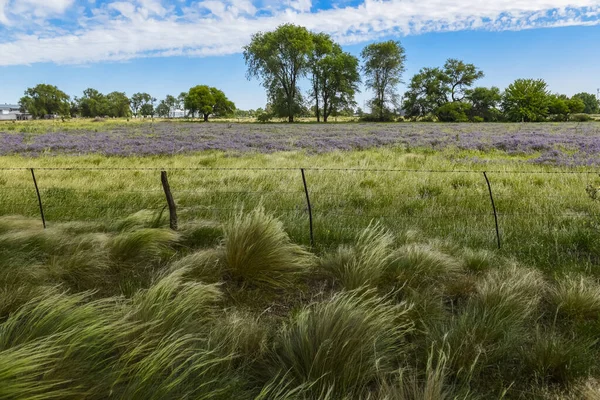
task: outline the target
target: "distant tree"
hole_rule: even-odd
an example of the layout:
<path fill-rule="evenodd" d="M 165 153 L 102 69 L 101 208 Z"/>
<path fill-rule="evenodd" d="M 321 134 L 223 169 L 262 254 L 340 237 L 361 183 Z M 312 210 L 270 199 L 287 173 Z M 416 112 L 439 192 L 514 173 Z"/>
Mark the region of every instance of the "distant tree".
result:
<path fill-rule="evenodd" d="M 70 116 L 73 117 L 80 115 L 79 103 L 79 99 L 75 96 L 69 103 L 70 109 Z"/>
<path fill-rule="evenodd" d="M 433 113 L 440 107 L 448 102 L 448 95 L 449 91 L 448 82 L 448 78 L 441 68 L 423 68 L 411 78 L 407 91 L 404 96 L 403 107 L 407 116 L 413 118 Z"/>
<path fill-rule="evenodd" d="M 585 102 L 580 98 L 574 97 L 574 96 L 568 100 L 567 101 L 567 105 L 569 109 L 569 113 L 571 114 L 575 114 L 584 113 L 586 106 Z"/>
<path fill-rule="evenodd" d="M 185 104 L 185 99 L 188 93 L 189 92 L 181 92 L 177 98 L 177 108 L 179 108 L 183 110 L 184 111 L 184 115 L 187 116 Z"/>
<path fill-rule="evenodd" d="M 153 104 L 150 102 L 146 103 L 145 103 L 140 107 L 140 111 L 139 113 L 144 117 L 153 117 L 155 113 L 155 109 Z"/>
<path fill-rule="evenodd" d="M 143 115 L 149 115 L 150 107 L 147 105 L 152 102 L 152 97 L 147 93 L 136 93 L 131 96 L 130 103 L 132 112 L 135 117 L 137 117 L 139 113 Z M 142 113 L 141 110 L 142 106 L 146 106 L 144 110 L 146 114 Z"/>
<path fill-rule="evenodd" d="M 321 114 L 321 109 L 320 104 L 322 81 L 324 73 L 322 69 L 322 60 L 328 55 L 332 54 L 336 46 L 330 36 L 324 33 L 313 34 L 312 35 L 313 46 L 312 51 L 309 56 L 309 66 L 311 73 L 311 88 L 310 95 L 315 101 L 315 108 L 314 112 L 318 122 L 320 122 Z M 341 48 L 337 47 L 341 53 Z"/>
<path fill-rule="evenodd" d="M 502 102 L 502 107 L 505 115 L 508 120 L 518 122 L 532 122 L 543 121 L 548 114 L 548 110 L 550 105 L 550 99 L 546 82 L 541 79 L 517 79 L 505 89 Z"/>
<path fill-rule="evenodd" d="M 58 115 L 62 117 L 66 117 L 70 116 L 71 106 L 69 102 L 70 97 L 55 86 L 45 84 L 39 84 L 33 88 L 28 88 L 19 102 L 21 112 L 27 112 L 31 114 L 33 118 L 42 118 L 47 115 Z"/>
<path fill-rule="evenodd" d="M 171 108 L 166 102 L 166 100 L 161 100 L 159 104 L 156 108 L 156 113 L 159 117 L 164 118 L 166 118 L 170 116 Z"/>
<path fill-rule="evenodd" d="M 404 49 L 399 41 L 386 41 L 388 42 L 374 43 L 369 45 L 364 48 L 361 53 L 364 62 L 363 69 L 366 76 L 366 86 L 375 92 L 375 96 L 371 101 L 372 108 L 378 119 L 385 120 L 385 115 L 389 110 L 388 105 L 396 106 L 397 100 L 397 87 L 401 80 L 402 75 L 405 70 L 405 62 L 406 58 Z"/>
<path fill-rule="evenodd" d="M 582 100 L 584 104 L 584 110 L 581 112 L 588 114 L 600 114 L 600 102 L 595 95 L 588 93 L 583 92 L 576 94 L 571 98 L 574 98 Z"/>
<path fill-rule="evenodd" d="M 91 118 L 107 115 L 109 106 L 107 98 L 101 93 L 97 89 L 89 88 L 83 91 L 83 95 L 79 100 L 79 107 L 80 113 L 82 117 Z"/>
<path fill-rule="evenodd" d="M 231 115 L 235 110 L 235 104 L 229 100 L 221 90 L 204 85 L 199 85 L 192 88 L 185 97 L 185 108 L 190 111 L 193 115 L 196 113 L 203 115 L 204 121 L 208 121 L 210 115 L 223 116 Z"/>
<path fill-rule="evenodd" d="M 553 116 L 553 119 L 557 121 L 566 121 L 568 117 L 569 112 L 569 108 L 568 103 L 569 99 L 564 95 L 558 95 L 554 94 L 548 96 L 548 113 Z"/>
<path fill-rule="evenodd" d="M 355 93 L 359 91 L 358 84 L 360 82 L 359 63 L 358 59 L 350 54 L 342 51 L 338 45 L 334 45 L 333 51 L 318 61 L 317 75 L 319 84 L 316 98 L 321 98 L 323 122 L 327 122 L 328 118 L 332 113 L 336 113 L 343 109 L 351 108 L 356 104 L 354 100 Z M 315 110 L 317 114 L 317 121 L 320 111 L 317 102 Z"/>
<path fill-rule="evenodd" d="M 277 99 L 279 111 L 288 110 L 284 113 L 289 122 L 293 122 L 296 110 L 302 106 L 297 103 L 302 97 L 299 93 L 298 81 L 308 72 L 309 60 L 314 45 L 312 35 L 306 28 L 290 24 L 285 24 L 280 26 L 274 31 L 264 33 L 260 32 L 253 35 L 250 44 L 244 47 L 244 58 L 248 69 L 247 74 L 249 80 L 253 77 L 262 80 L 263 86 L 268 90 L 268 97 Z"/>
<path fill-rule="evenodd" d="M 472 117 L 477 117 L 481 118 L 486 122 L 494 122 L 498 120 L 500 111 L 499 113 L 498 107 L 502 99 L 502 96 L 499 88 L 495 87 L 488 88 L 482 87 L 478 87 L 473 89 L 469 89 L 465 91 L 465 99 L 472 105 L 471 114 Z"/>
<path fill-rule="evenodd" d="M 118 118 L 123 118 L 131 116 L 130 101 L 124 92 L 119 92 L 115 91 L 106 95 L 107 107 L 107 115 L 111 117 Z"/>
<path fill-rule="evenodd" d="M 462 101 L 465 96 L 465 89 L 472 87 L 475 81 L 484 77 L 484 73 L 472 64 L 465 64 L 462 60 L 452 59 L 448 59 L 444 66 L 444 73 L 446 76 L 446 80 L 449 86 L 449 89 L 452 101 Z"/>

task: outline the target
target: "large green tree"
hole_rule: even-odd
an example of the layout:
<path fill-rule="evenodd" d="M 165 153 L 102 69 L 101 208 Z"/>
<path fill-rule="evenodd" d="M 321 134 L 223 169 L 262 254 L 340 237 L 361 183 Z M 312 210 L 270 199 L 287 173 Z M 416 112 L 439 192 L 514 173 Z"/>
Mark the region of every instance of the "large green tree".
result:
<path fill-rule="evenodd" d="M 124 92 L 114 91 L 106 95 L 107 105 L 107 115 L 111 117 L 120 118 L 129 117 L 131 114 L 130 105 L 130 101 Z"/>
<path fill-rule="evenodd" d="M 204 121 L 208 121 L 210 115 L 223 116 L 231 115 L 235 110 L 235 104 L 229 100 L 222 91 L 216 88 L 205 85 L 199 85 L 190 89 L 184 100 L 185 108 L 193 115 L 197 113 L 202 114 Z"/>
<path fill-rule="evenodd" d="M 79 103 L 79 112 L 82 117 L 91 118 L 107 115 L 108 113 L 108 99 L 101 93 L 97 89 L 89 88 L 84 91 L 82 97 L 78 99 Z"/>
<path fill-rule="evenodd" d="M 507 119 L 514 122 L 534 122 L 543 121 L 548 114 L 551 99 L 549 95 L 546 82 L 541 79 L 517 79 L 507 87 L 504 93 L 502 103 L 502 108 Z"/>
<path fill-rule="evenodd" d="M 280 26 L 274 31 L 264 33 L 260 32 L 253 35 L 250 44 L 244 47 L 244 58 L 248 69 L 247 74 L 249 80 L 253 77 L 262 80 L 263 86 L 269 91 L 269 97 L 283 103 L 278 109 L 280 113 L 287 117 L 289 122 L 293 122 L 296 111 L 301 105 L 297 103 L 301 99 L 298 81 L 307 74 L 309 67 L 309 58 L 314 47 L 312 34 L 305 28 L 291 24 L 285 24 Z"/>
<path fill-rule="evenodd" d="M 600 114 L 600 102 L 595 95 L 588 93 L 583 92 L 576 94 L 571 98 L 576 98 L 582 100 L 584 104 L 584 108 L 583 113 L 590 114 Z"/>
<path fill-rule="evenodd" d="M 448 59 L 444 66 L 444 72 L 449 89 L 452 101 L 462 101 L 465 96 L 465 90 L 473 86 L 475 81 L 484 77 L 484 73 L 472 64 L 465 63 L 461 60 L 453 59 Z"/>
<path fill-rule="evenodd" d="M 374 43 L 369 45 L 364 48 L 361 53 L 364 63 L 363 70 L 366 76 L 366 86 L 374 92 L 375 96 L 371 101 L 371 105 L 375 115 L 380 120 L 384 120 L 390 104 L 394 107 L 397 103 L 397 87 L 401 82 L 402 75 L 405 70 L 405 62 L 406 58 L 405 51 L 400 42 L 391 40 L 386 42 Z"/>
<path fill-rule="evenodd" d="M 69 101 L 70 97 L 55 86 L 46 84 L 39 84 L 33 88 L 28 88 L 19 102 L 20 108 L 22 112 L 27 112 L 31 114 L 33 118 L 42 118 L 48 115 L 58 115 L 62 117 L 69 117 L 71 107 Z"/>
<path fill-rule="evenodd" d="M 439 68 L 423 68 L 411 78 L 407 91 L 404 96 L 403 108 L 407 116 L 414 118 L 434 113 L 440 107 L 448 102 L 448 95 L 449 89 L 447 84 L 448 80 L 443 70 Z"/>
<path fill-rule="evenodd" d="M 470 89 L 465 91 L 465 99 L 470 102 L 472 106 L 471 111 L 471 116 L 481 118 L 486 122 L 494 122 L 498 120 L 500 116 L 500 112 L 498 107 L 502 99 L 502 95 L 500 89 L 497 87 L 485 88 L 487 87 L 476 87 L 478 88 Z"/>

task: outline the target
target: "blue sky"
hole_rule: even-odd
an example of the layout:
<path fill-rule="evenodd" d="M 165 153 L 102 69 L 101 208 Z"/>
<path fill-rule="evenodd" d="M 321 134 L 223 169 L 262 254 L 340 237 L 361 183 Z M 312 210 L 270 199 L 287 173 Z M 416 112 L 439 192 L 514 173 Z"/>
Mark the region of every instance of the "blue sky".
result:
<path fill-rule="evenodd" d="M 582 91 L 595 92 L 600 85 L 600 2 L 596 0 L 432 0 L 204 0 L 0 0 L 0 103 L 18 101 L 26 88 L 42 82 L 56 85 L 71 96 L 80 96 L 85 87 L 93 87 L 105 93 L 115 90 L 124 91 L 128 94 L 145 91 L 160 99 L 167 94 L 177 94 L 197 84 L 206 84 L 220 88 L 242 109 L 263 107 L 267 97 L 258 81 L 247 81 L 241 50 L 255 31 L 272 29 L 282 23 L 291 22 L 331 34 L 348 52 L 358 55 L 366 43 L 393 38 L 401 41 L 407 52 L 406 81 L 422 67 L 440 66 L 450 57 L 474 63 L 487 74 L 477 85 L 504 87 L 518 77 L 544 78 L 553 92 L 572 94 Z M 364 90 L 357 99 L 360 105 L 370 94 Z"/>

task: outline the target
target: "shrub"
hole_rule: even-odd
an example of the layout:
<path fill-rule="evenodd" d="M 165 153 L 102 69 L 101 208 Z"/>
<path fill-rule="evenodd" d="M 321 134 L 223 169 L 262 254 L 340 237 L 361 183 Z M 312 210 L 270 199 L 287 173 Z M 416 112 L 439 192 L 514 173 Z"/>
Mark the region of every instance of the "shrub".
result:
<path fill-rule="evenodd" d="M 268 113 L 262 113 L 257 116 L 257 118 L 258 122 L 262 123 L 266 123 L 271 121 L 272 117 L 272 115 Z"/>
<path fill-rule="evenodd" d="M 472 107 L 469 103 L 455 102 L 450 102 L 445 104 L 441 106 L 436 109 L 435 114 L 440 122 L 468 122 L 469 120 L 468 116 L 470 113 Z"/>
<path fill-rule="evenodd" d="M 352 247 L 342 246 L 338 248 L 337 252 L 325 258 L 321 264 L 323 269 L 346 289 L 351 290 L 367 285 L 377 286 L 385 272 L 391 260 L 392 250 L 392 246 L 394 239 L 392 235 L 378 224 L 371 225 L 357 236 L 355 245 Z"/>
<path fill-rule="evenodd" d="M 578 122 L 587 122 L 595 120 L 589 115 L 587 114 L 573 114 L 569 116 L 569 120 L 571 121 Z"/>
<path fill-rule="evenodd" d="M 310 385 L 311 393 L 322 394 L 333 390 L 333 398 L 340 398 L 344 396 L 357 397 L 380 376 L 394 372 L 393 360 L 403 355 L 404 350 L 403 337 L 411 329 L 409 324 L 404 318 L 408 309 L 405 304 L 395 305 L 383 298 L 375 296 L 373 291 L 353 291 L 334 295 L 331 299 L 300 311 L 282 330 L 275 345 L 275 364 L 276 370 L 288 372 L 288 378 L 297 386 L 304 384 Z"/>
<path fill-rule="evenodd" d="M 285 231 L 281 222 L 272 216 L 266 214 L 261 207 L 247 214 L 238 213 L 224 228 L 225 234 L 223 256 L 227 274 L 233 279 L 243 284 L 250 284 L 275 288 L 288 287 L 295 281 L 298 275 L 306 271 L 313 263 L 313 256 L 301 247 L 293 243 Z"/>

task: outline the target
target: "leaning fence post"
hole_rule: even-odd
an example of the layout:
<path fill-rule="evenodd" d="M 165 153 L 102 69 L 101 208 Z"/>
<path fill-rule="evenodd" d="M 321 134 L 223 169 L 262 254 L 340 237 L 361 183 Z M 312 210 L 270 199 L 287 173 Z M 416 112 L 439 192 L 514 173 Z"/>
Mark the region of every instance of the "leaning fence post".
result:
<path fill-rule="evenodd" d="M 314 249 L 315 243 L 314 241 L 313 224 L 312 208 L 311 205 L 310 198 L 307 185 L 304 168 L 301 168 L 301 172 L 305 193 L 309 217 L 309 221 L 310 239 L 311 245 Z"/>
<path fill-rule="evenodd" d="M 495 225 L 497 240 L 497 244 L 499 250 L 501 247 L 501 241 L 498 222 L 497 211 L 495 205 L 490 182 L 485 171 L 484 170 L 483 174 L 487 184 L 490 198 L 495 220 Z"/>
<path fill-rule="evenodd" d="M 34 184 L 36 190 L 39 207 L 40 212 L 43 225 L 43 228 L 46 229 L 46 224 L 45 219 L 42 202 L 39 190 L 33 168 L 30 169 Z"/>
<path fill-rule="evenodd" d="M 170 227 L 173 231 L 178 229 L 178 225 L 176 209 L 176 205 L 171 192 L 168 180 L 166 171 L 161 171 L 161 180 L 162 184 L 165 194 L 169 210 L 170 216 Z"/>

